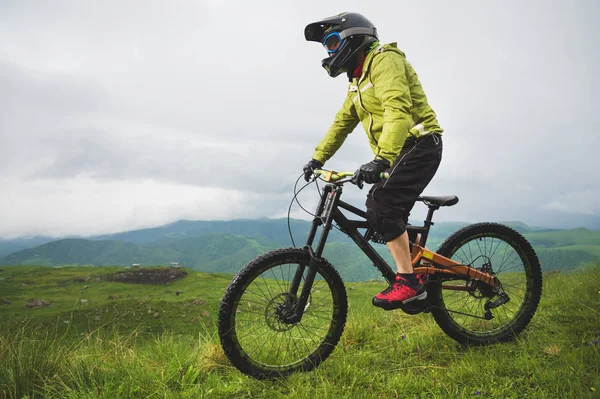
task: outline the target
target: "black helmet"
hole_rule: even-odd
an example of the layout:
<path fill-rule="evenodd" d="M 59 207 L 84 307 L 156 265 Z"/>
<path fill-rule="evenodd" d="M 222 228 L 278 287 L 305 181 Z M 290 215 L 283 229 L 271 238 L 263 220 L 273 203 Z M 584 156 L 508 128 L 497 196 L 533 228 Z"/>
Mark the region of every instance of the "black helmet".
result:
<path fill-rule="evenodd" d="M 378 39 L 376 28 L 369 20 L 359 13 L 341 13 L 341 14 L 312 23 L 306 26 L 305 31 L 305 37 L 307 41 L 313 41 L 322 43 L 328 51 L 329 57 L 322 60 L 322 65 L 331 77 L 335 77 L 346 71 L 351 79 L 352 72 L 357 66 L 357 55 L 366 48 Z"/>

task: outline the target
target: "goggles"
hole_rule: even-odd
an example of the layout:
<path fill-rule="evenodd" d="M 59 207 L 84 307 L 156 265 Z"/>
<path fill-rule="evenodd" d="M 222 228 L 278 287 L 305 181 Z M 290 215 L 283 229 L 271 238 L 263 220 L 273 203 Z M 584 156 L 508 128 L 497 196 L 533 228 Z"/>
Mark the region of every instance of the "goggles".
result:
<path fill-rule="evenodd" d="M 343 38 L 341 36 L 339 32 L 333 32 L 329 34 L 324 38 L 322 43 L 325 49 L 327 50 L 328 54 L 332 54 L 337 52 L 341 46 L 343 42 Z"/>

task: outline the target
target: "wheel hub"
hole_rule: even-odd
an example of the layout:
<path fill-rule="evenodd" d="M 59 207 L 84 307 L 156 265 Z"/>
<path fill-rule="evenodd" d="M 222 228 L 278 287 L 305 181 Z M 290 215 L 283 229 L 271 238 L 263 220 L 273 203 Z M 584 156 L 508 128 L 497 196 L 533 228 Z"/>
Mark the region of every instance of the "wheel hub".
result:
<path fill-rule="evenodd" d="M 265 320 L 267 324 L 272 330 L 280 332 L 287 331 L 294 327 L 295 323 L 291 322 L 297 301 L 297 297 L 289 293 L 282 293 L 270 299 L 272 300 L 267 305 L 265 311 Z"/>
<path fill-rule="evenodd" d="M 490 298 L 494 297 L 498 293 L 495 289 L 482 281 L 471 279 L 468 284 L 469 286 L 469 291 L 470 295 L 477 299 L 486 298 Z M 485 256 L 486 260 L 481 267 L 475 269 L 493 276 L 495 275 L 492 268 L 491 259 Z"/>

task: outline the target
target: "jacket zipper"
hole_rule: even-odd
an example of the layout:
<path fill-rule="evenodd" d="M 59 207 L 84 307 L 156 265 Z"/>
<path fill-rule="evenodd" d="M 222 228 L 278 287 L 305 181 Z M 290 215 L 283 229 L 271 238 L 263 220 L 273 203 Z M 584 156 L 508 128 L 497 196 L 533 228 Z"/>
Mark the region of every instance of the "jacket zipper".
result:
<path fill-rule="evenodd" d="M 358 101 L 361 108 L 361 109 L 369 115 L 369 120 L 368 133 L 372 141 L 377 143 L 377 142 L 374 137 L 371 130 L 372 130 L 373 118 L 371 113 L 367 111 L 363 105 L 361 95 L 360 84 L 362 81 L 365 75 L 363 75 L 357 82 L 357 91 Z"/>

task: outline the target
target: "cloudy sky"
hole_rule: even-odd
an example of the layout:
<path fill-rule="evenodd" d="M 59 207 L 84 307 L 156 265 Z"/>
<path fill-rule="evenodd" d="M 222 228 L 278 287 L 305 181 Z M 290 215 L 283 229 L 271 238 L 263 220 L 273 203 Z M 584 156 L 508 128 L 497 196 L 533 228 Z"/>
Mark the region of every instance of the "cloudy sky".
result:
<path fill-rule="evenodd" d="M 168 223 L 180 219 L 203 220 L 284 216 L 292 196 L 292 186 L 342 103 L 347 83 L 345 77 L 329 78 L 319 63 L 326 55 L 321 45 L 304 41 L 303 30 L 307 23 L 344 11 L 361 12 L 377 25 L 382 42 L 397 42 L 415 68 L 444 130 L 444 160 L 426 195 L 459 195 L 459 205 L 436 213 L 437 221 L 521 220 L 536 226 L 600 227 L 600 173 L 598 168 L 600 31 L 600 5 L 596 0 L 560 1 L 352 1 L 345 2 L 252 0 L 136 1 L 52 1 L 0 0 L 0 237 L 107 233 Z M 373 158 L 360 125 L 327 166 L 339 170 L 352 170 Z M 366 192 L 349 186 L 344 197 L 361 207 Z M 317 190 L 311 188 L 300 200 L 312 210 Z M 418 220 L 423 213 L 420 208 L 413 213 Z"/>

